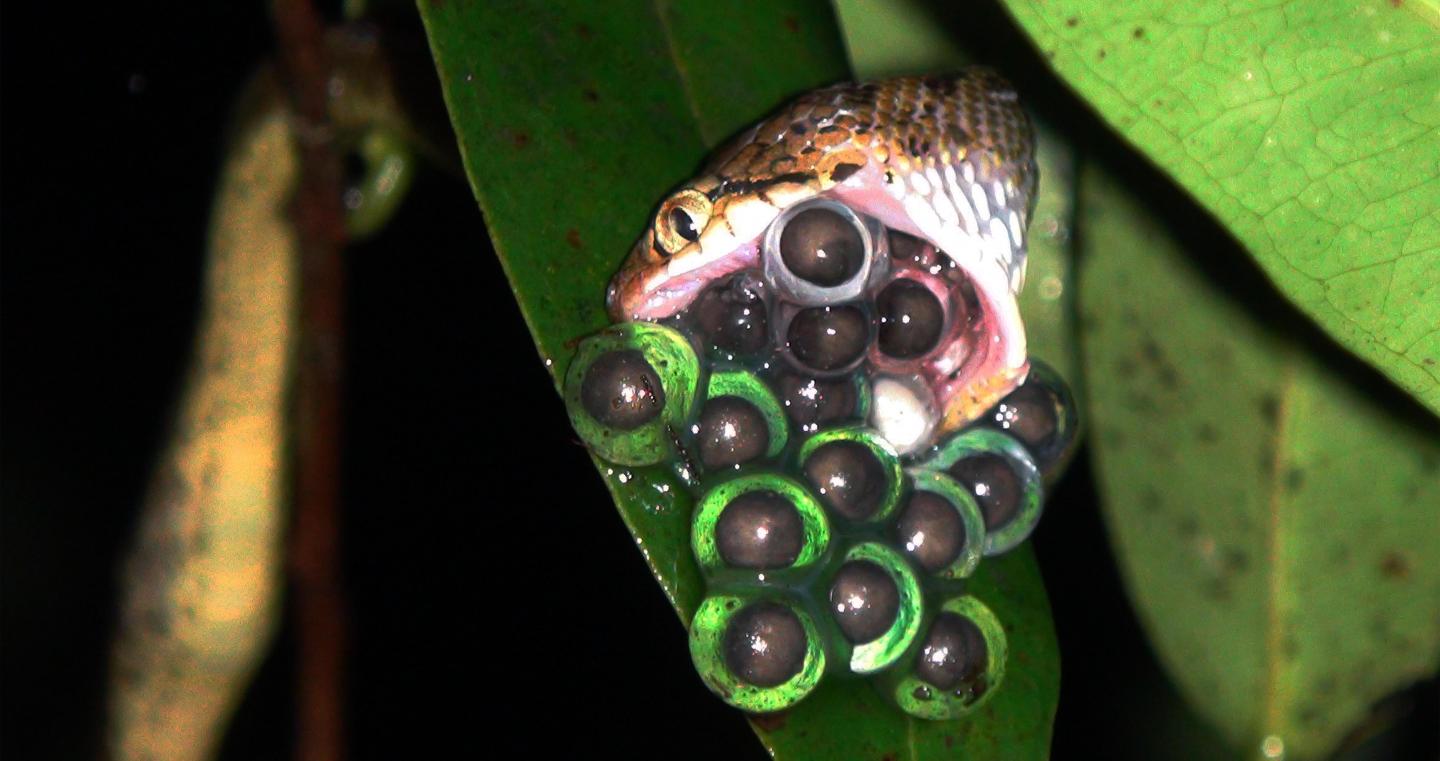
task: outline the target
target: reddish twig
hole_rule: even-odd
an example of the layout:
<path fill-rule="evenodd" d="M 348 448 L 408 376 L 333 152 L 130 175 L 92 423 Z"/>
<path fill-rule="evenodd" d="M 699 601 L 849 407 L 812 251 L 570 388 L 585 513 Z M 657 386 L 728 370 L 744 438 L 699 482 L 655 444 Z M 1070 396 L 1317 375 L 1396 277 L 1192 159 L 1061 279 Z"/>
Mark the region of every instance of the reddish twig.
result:
<path fill-rule="evenodd" d="M 282 69 L 297 120 L 302 174 L 293 209 L 301 247 L 301 353 L 295 397 L 295 518 L 290 552 L 298 645 L 296 761 L 338 761 L 344 756 L 343 703 L 345 632 L 338 545 L 343 338 L 343 269 L 341 255 L 346 236 L 341 198 L 342 170 L 327 109 L 330 70 L 322 21 L 309 0 L 274 0 L 273 13 Z"/>

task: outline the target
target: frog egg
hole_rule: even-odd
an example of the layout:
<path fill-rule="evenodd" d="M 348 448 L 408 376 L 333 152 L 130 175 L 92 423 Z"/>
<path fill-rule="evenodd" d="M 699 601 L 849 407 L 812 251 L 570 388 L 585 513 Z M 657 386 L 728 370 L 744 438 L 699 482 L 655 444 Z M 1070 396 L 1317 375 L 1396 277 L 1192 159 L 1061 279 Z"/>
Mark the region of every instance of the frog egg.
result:
<path fill-rule="evenodd" d="M 868 560 L 857 560 L 846 563 L 836 572 L 829 591 L 829 599 L 838 627 L 851 643 L 862 644 L 875 640 L 887 631 L 895 619 L 899 604 L 899 592 L 894 580 L 883 568 Z"/>
<path fill-rule="evenodd" d="M 744 370 L 719 370 L 712 372 L 698 417 L 690 428 L 701 466 L 710 471 L 739 467 L 763 458 L 779 456 L 788 439 L 788 427 L 779 400 L 760 378 Z"/>
<path fill-rule="evenodd" d="M 587 370 L 581 384 L 580 398 L 586 412 L 601 425 L 621 431 L 630 431 L 658 417 L 662 411 L 666 400 L 660 376 L 638 349 L 620 349 L 600 355 Z"/>
<path fill-rule="evenodd" d="M 766 279 L 781 297 L 794 303 L 807 306 L 832 305 L 860 297 L 876 276 L 887 268 L 886 257 L 875 254 L 885 249 L 883 231 L 878 222 L 862 218 L 847 206 L 833 199 L 818 198 L 795 205 L 784 211 L 767 230 L 762 243 L 763 270 Z"/>
<path fill-rule="evenodd" d="M 913 486 L 898 514 L 894 529 L 897 545 L 923 570 L 936 577 L 958 579 L 968 577 L 980 562 L 985 542 L 985 525 L 980 509 L 969 489 L 944 473 L 914 468 L 909 471 Z"/>
<path fill-rule="evenodd" d="M 692 550 L 701 568 L 712 581 L 780 583 L 795 578 L 812 566 L 824 555 L 830 543 L 831 529 L 822 507 L 800 483 L 778 473 L 748 473 L 723 482 L 707 491 L 697 505 L 691 527 Z"/>
<path fill-rule="evenodd" d="M 726 629 L 724 641 L 725 663 L 741 681 L 760 687 L 772 687 L 782 684 L 797 675 L 803 666 L 808 644 L 804 627 L 794 609 L 772 602 L 760 602 L 746 607 L 731 619 Z"/>
<path fill-rule="evenodd" d="M 795 367 L 803 371 L 832 376 L 850 372 L 860 364 L 873 342 L 874 322 L 864 305 L 856 302 L 787 310 L 776 342 L 785 349 L 785 355 Z"/>
<path fill-rule="evenodd" d="M 832 648 L 854 674 L 869 674 L 886 669 L 898 661 L 911 646 L 920 630 L 923 605 L 921 588 L 912 566 L 894 549 L 880 542 L 861 542 L 850 548 L 842 558 L 829 583 L 827 598 L 830 624 L 840 636 L 832 640 Z"/>
<path fill-rule="evenodd" d="M 916 717 L 933 720 L 955 719 L 970 713 L 990 695 L 1003 679 L 1007 657 L 1007 646 L 1003 629 L 993 613 L 975 597 L 967 595 L 947 600 L 927 623 L 911 660 L 902 668 L 882 676 L 882 689 L 903 710 Z"/>
<path fill-rule="evenodd" d="M 949 294 L 938 294 L 917 279 L 909 277 L 898 277 L 878 293 L 875 301 L 878 320 L 877 350 L 888 357 L 900 360 L 918 359 L 932 353 L 938 346 L 946 328 L 946 313 L 943 297 Z"/>
<path fill-rule="evenodd" d="M 782 597 L 754 591 L 711 596 L 702 601 L 690 625 L 690 647 L 692 659 L 706 686 L 732 706 L 754 713 L 779 711 L 794 705 L 804 698 L 818 685 L 826 670 L 826 653 L 813 619 L 799 604 Z"/>
<path fill-rule="evenodd" d="M 1078 426 L 1075 400 L 1067 384 L 1051 366 L 1033 358 L 1026 381 L 1003 399 L 981 419 L 989 426 L 1005 431 L 1024 444 L 1047 479 L 1059 474 L 1072 452 Z"/>
<path fill-rule="evenodd" d="M 1038 523 L 1043 505 L 1043 491 L 1039 472 L 1032 457 L 1020 442 L 1004 433 L 984 428 L 971 428 L 941 443 L 933 455 L 919 466 L 925 470 L 944 472 L 969 490 L 983 516 L 985 536 L 984 555 L 993 556 L 1009 550 L 1026 539 Z"/>
<path fill-rule="evenodd" d="M 701 383 L 702 369 L 689 341 L 676 330 L 652 323 L 634 322 L 614 325 L 582 342 L 566 375 L 563 393 L 572 425 L 585 443 L 603 459 L 622 465 L 646 465 L 661 462 L 673 454 L 673 430 L 689 418 Z"/>
<path fill-rule="evenodd" d="M 812 433 L 823 427 L 856 419 L 862 419 L 868 414 L 871 396 L 869 384 L 864 374 L 858 372 L 844 377 L 828 378 L 782 372 L 772 379 L 772 385 L 788 418 L 804 433 Z"/>
<path fill-rule="evenodd" d="M 746 270 L 727 277 L 710 286 L 698 296 L 688 311 L 699 338 L 712 354 L 732 359 L 738 356 L 756 356 L 768 350 L 770 343 L 769 308 L 766 293 L 768 287 L 756 271 Z"/>
<path fill-rule="evenodd" d="M 897 452 L 873 430 L 856 426 L 825 430 L 805 441 L 798 454 L 801 469 L 812 490 L 832 513 L 850 522 L 875 522 L 888 518 L 897 507 L 904 484 L 904 477 Z"/>
<path fill-rule="evenodd" d="M 1002 528 L 1013 521 L 1021 507 L 1022 489 L 1021 476 L 1004 455 L 993 453 L 979 453 L 960 459 L 950 467 L 949 473 L 972 490 L 980 507 L 987 529 L 994 531 Z"/>
<path fill-rule="evenodd" d="M 795 506 L 775 491 L 752 491 L 739 496 L 724 507 L 717 521 L 715 529 L 717 549 L 722 560 L 730 567 L 762 570 L 783 568 L 794 564 L 804 546 L 804 534 L 803 523 Z"/>
<path fill-rule="evenodd" d="M 870 424 L 902 455 L 913 453 L 929 444 L 939 417 L 930 387 L 921 378 L 914 376 L 885 376 L 874 379 L 872 405 L 869 417 Z"/>

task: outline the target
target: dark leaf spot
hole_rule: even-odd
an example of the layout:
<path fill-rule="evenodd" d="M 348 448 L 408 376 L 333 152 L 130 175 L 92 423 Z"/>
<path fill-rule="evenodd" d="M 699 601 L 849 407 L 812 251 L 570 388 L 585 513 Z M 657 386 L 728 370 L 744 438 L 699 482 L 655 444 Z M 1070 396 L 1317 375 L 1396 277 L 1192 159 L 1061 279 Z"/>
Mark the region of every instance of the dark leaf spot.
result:
<path fill-rule="evenodd" d="M 1381 564 L 1381 571 L 1387 578 L 1398 581 L 1408 578 L 1410 574 L 1410 566 L 1402 555 L 1396 552 L 1391 552 L 1384 557 Z"/>

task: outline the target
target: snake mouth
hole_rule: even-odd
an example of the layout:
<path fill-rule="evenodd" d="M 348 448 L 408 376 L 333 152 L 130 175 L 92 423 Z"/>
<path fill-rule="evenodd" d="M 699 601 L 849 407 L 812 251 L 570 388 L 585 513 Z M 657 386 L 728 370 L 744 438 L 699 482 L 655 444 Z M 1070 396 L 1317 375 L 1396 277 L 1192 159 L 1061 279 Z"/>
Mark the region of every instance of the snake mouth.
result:
<path fill-rule="evenodd" d="M 972 423 L 1024 380 L 1027 370 L 1023 329 L 1005 271 L 983 260 L 968 268 L 926 239 L 899 231 L 832 198 L 816 198 L 785 209 L 760 235 L 699 267 L 686 268 L 684 261 L 622 271 L 612 289 L 612 309 L 627 319 L 679 324 L 712 359 L 764 368 L 777 384 L 814 389 L 843 383 L 865 388 L 871 402 L 868 419 L 901 453 L 920 452 L 940 436 Z"/>

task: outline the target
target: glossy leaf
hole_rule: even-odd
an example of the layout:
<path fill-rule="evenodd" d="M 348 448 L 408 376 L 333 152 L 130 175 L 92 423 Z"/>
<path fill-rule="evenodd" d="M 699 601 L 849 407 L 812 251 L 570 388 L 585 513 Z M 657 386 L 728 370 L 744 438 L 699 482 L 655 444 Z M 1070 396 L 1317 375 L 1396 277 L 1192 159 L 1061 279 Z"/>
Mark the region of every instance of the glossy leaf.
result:
<path fill-rule="evenodd" d="M 799 0 L 740 6 L 689 1 L 661 3 L 556 4 L 539 2 L 421 3 L 421 9 L 471 183 L 511 285 L 544 359 L 556 377 L 563 377 L 575 340 L 604 326 L 604 287 L 666 189 L 694 174 L 709 149 L 801 91 L 850 77 L 830 6 L 819 0 Z M 879 693 L 864 681 L 833 681 L 791 712 L 754 723 L 763 742 L 780 759 L 853 757 L 855 749 L 873 750 L 875 758 L 937 758 L 963 752 L 973 758 L 1031 758 L 1045 755 L 1056 696 L 1056 648 L 1038 572 L 1028 555 L 992 562 L 973 587 L 1006 623 L 1012 654 L 1005 685 L 976 716 L 962 722 L 920 723 L 881 701 Z M 687 539 L 691 500 L 663 469 L 614 469 L 597 462 L 637 543 L 682 620 L 688 622 L 704 591 Z"/>
<path fill-rule="evenodd" d="M 1080 293 L 1095 456 L 1113 548 L 1152 642 L 1192 705 L 1252 755 L 1296 759 L 1325 757 L 1367 716 L 1376 701 L 1436 670 L 1440 642 L 1440 423 L 1368 368 L 1349 359 L 1273 293 L 1232 242 L 1185 219 L 1184 235 L 1148 210 L 1145 199 L 1091 167 L 1082 172 Z"/>
<path fill-rule="evenodd" d="M 1440 8 L 1425 0 L 1364 0 L 1352 3 L 1270 0 L 1174 3 L 1169 0 L 1006 0 L 1006 5 L 1063 78 L 1117 130 L 1182 185 L 1241 240 L 1282 293 L 1347 348 L 1368 361 L 1434 411 L 1440 412 L 1440 107 L 1435 84 L 1440 78 Z"/>

